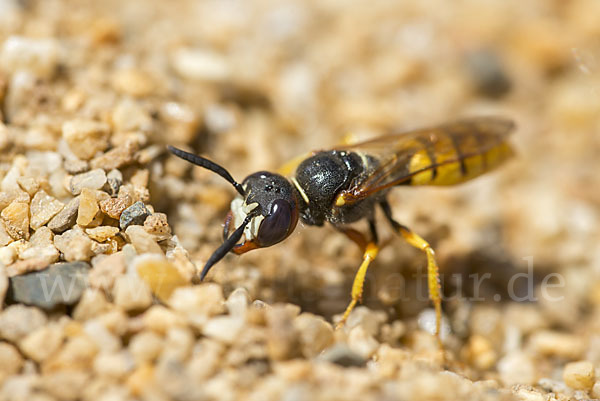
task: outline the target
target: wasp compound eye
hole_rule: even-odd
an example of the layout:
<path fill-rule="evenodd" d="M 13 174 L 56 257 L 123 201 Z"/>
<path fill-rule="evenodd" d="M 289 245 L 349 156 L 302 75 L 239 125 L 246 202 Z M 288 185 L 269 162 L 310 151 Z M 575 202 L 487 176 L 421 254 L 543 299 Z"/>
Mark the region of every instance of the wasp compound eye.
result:
<path fill-rule="evenodd" d="M 267 247 L 275 244 L 285 239 L 295 226 L 297 221 L 298 215 L 292 206 L 287 200 L 279 199 L 272 202 L 270 214 L 266 216 L 262 222 L 259 229 L 257 238 L 261 247 Z"/>

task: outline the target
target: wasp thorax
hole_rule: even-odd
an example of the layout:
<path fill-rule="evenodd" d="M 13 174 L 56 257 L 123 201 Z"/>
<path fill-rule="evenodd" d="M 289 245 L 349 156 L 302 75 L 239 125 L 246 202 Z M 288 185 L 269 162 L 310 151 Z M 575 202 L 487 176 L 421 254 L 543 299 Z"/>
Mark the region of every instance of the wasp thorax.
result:
<path fill-rule="evenodd" d="M 243 243 L 239 247 L 243 252 L 252 249 L 271 246 L 285 239 L 295 228 L 298 218 L 298 208 L 295 190 L 289 181 L 280 175 L 263 171 L 252 174 L 241 183 L 245 193 L 245 197 L 238 196 L 231 202 L 231 211 L 225 222 L 225 236 L 244 223 L 247 217 L 251 215 L 251 221 L 245 226 Z"/>

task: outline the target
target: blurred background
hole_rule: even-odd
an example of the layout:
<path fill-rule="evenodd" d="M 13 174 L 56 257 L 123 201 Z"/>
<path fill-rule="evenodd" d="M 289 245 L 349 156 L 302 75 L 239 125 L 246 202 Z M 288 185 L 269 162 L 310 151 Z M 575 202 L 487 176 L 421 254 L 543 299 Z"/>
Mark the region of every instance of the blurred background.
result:
<path fill-rule="evenodd" d="M 3 122 L 19 131 L 16 148 L 1 156 L 6 160 L 23 149 L 52 150 L 65 117 L 79 116 L 111 122 L 113 146 L 134 138 L 147 150 L 150 175 L 150 204 L 167 214 L 174 232 L 200 268 L 221 241 L 222 223 L 234 192 L 220 177 L 164 154 L 164 144 L 176 145 L 208 157 L 227 167 L 238 181 L 257 170 L 274 170 L 293 157 L 311 150 L 329 148 L 347 139 L 360 140 L 471 116 L 496 115 L 515 120 L 517 127 L 511 138 L 517 156 L 497 171 L 455 188 L 403 188 L 392 191 L 390 199 L 396 218 L 430 241 L 437 251 L 444 285 L 446 322 L 453 331 L 446 344 L 463 361 L 473 364 L 473 334 L 488 338 L 495 357 L 476 366 L 474 377 L 484 378 L 510 350 L 520 350 L 535 331 L 551 329 L 573 334 L 585 346 L 576 357 L 600 362 L 598 327 L 600 272 L 600 2 L 596 0 L 483 0 L 360 1 L 110 0 L 104 1 L 0 0 L 0 94 Z M 290 302 L 329 320 L 344 310 L 361 254 L 354 244 L 331 228 L 301 227 L 285 243 L 239 257 L 228 256 L 210 272 L 209 279 L 222 285 L 226 296 L 238 287 L 246 288 L 251 298 L 271 302 Z M 425 256 L 401 242 L 380 218 L 381 237 L 388 243 L 368 274 L 364 304 L 391 320 L 403 319 L 408 333 L 423 327 L 420 319 L 430 306 L 423 288 Z M 532 368 L 513 381 L 531 383 L 560 369 L 552 363 L 537 366 L 513 356 L 504 362 L 510 367 L 524 364 Z M 560 303 L 541 296 L 541 283 L 558 285 L 550 290 Z M 520 297 L 539 297 L 536 302 L 511 299 L 510 288 Z M 389 343 L 416 344 L 408 334 Z M 472 283 L 487 274 L 479 286 Z M 510 375 L 502 383 L 514 384 Z"/>

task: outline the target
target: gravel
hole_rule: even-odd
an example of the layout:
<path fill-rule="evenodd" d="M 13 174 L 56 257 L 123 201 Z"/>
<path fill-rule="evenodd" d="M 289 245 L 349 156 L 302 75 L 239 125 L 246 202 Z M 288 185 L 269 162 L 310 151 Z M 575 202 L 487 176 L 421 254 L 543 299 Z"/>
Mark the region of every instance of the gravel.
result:
<path fill-rule="evenodd" d="M 542 0 L 490 2 L 420 2 L 337 2 L 301 1 L 271 2 L 123 1 L 78 1 L 0 1 L 0 400 L 388 400 L 573 400 L 600 398 L 599 274 L 600 208 L 598 161 L 600 114 L 598 51 L 598 1 L 583 0 L 548 4 Z M 352 242 L 330 227 L 300 227 L 281 244 L 237 258 L 229 254 L 199 283 L 199 272 L 222 240 L 222 224 L 236 191 L 214 174 L 168 155 L 166 144 L 204 155 L 227 168 L 238 182 L 254 171 L 274 171 L 290 159 L 310 151 L 473 115 L 502 115 L 515 120 L 518 128 L 511 139 L 518 155 L 502 169 L 472 183 L 450 189 L 399 187 L 388 195 L 395 217 L 432 243 L 440 265 L 443 292 L 443 352 L 431 331 L 436 319 L 427 296 L 424 256 L 404 243 L 375 215 L 382 248 L 367 275 L 363 304 L 355 309 L 342 329 L 333 329 L 350 298 L 350 287 L 362 254 Z"/>

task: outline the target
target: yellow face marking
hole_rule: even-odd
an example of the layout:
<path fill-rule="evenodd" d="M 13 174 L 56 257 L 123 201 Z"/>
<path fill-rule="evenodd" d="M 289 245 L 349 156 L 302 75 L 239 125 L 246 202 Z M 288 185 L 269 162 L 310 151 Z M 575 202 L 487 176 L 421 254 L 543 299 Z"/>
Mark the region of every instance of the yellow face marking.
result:
<path fill-rule="evenodd" d="M 299 192 L 301 196 L 308 206 L 309 202 L 309 199 L 306 194 L 305 192 L 298 182 L 295 177 L 293 177 L 290 179 Z"/>

